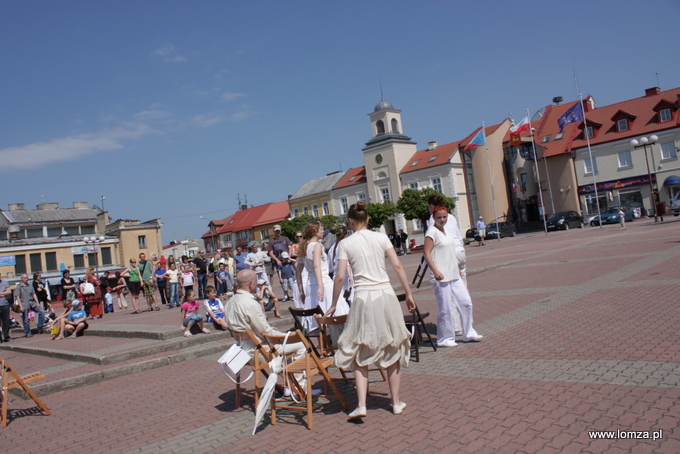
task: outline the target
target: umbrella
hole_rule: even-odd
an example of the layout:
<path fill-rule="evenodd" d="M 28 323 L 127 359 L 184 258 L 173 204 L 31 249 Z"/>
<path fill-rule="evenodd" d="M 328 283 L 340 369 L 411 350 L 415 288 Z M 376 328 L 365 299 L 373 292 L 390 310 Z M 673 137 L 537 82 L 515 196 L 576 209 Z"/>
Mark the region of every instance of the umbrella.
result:
<path fill-rule="evenodd" d="M 279 374 L 282 372 L 285 366 L 284 361 L 284 355 L 280 355 L 273 358 L 269 364 L 270 374 L 261 392 L 258 407 L 257 405 L 255 416 L 255 422 L 252 434 L 254 435 L 260 422 L 261 422 L 271 401 Z M 290 332 L 286 333 L 280 352 L 283 352 Z"/>

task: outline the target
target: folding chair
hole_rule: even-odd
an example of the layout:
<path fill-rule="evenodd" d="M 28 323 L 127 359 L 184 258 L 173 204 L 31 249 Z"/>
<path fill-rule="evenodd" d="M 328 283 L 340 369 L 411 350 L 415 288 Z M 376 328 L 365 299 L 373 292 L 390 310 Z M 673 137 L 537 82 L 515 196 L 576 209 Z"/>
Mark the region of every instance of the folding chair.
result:
<path fill-rule="evenodd" d="M 335 340 L 331 334 L 331 327 L 343 325 L 346 323 L 348 315 L 336 316 L 327 316 L 327 317 L 316 315 L 314 315 L 319 327 L 319 338 L 322 357 L 331 357 L 335 355 L 337 338 Z M 352 371 L 345 370 L 338 368 L 338 369 L 343 378 L 334 378 L 334 380 L 342 380 L 346 382 L 353 378 L 347 377 L 347 373 Z M 387 380 L 385 373 L 381 368 L 373 368 L 368 371 L 379 371 L 383 382 Z M 339 336 L 341 330 L 337 329 L 337 336 Z"/>
<path fill-rule="evenodd" d="M 313 317 L 316 315 L 324 315 L 323 310 L 318 306 L 312 309 L 307 309 L 288 307 L 294 321 L 294 328 L 301 331 L 305 336 L 314 350 L 315 354 L 320 357 L 322 356 L 314 345 L 313 338 L 317 338 L 317 344 L 319 344 L 319 332 L 318 328 L 310 331 L 306 329 L 305 325 L 303 322 L 303 317 Z"/>
<path fill-rule="evenodd" d="M 253 368 L 255 379 L 254 398 L 256 407 L 259 400 L 260 388 L 260 372 L 266 379 L 269 375 L 266 369 L 270 360 L 271 362 L 271 357 L 268 351 L 255 336 L 251 330 L 247 329 L 245 332 L 237 332 L 230 330 L 233 338 L 240 342 L 250 340 L 255 346 L 255 351 L 253 356 L 247 364 Z M 241 389 L 241 370 L 240 372 L 236 375 L 235 402 L 237 409 L 241 407 L 241 396 L 247 396 L 250 394 Z"/>
<path fill-rule="evenodd" d="M 27 384 L 45 377 L 45 375 L 39 372 L 32 373 L 24 376 L 19 376 L 6 362 L 1 356 L 0 358 L 0 383 L 1 387 L 0 394 L 0 408 L 1 406 L 0 416 L 1 424 L 3 428 L 7 426 L 8 416 L 9 390 L 20 387 L 24 390 L 33 401 L 37 404 L 41 411 L 48 415 L 52 415 L 50 411 L 30 388 Z"/>
<path fill-rule="evenodd" d="M 423 341 L 423 332 L 427 337 L 428 341 L 436 352 L 437 348 L 436 344 L 425 326 L 424 319 L 428 317 L 429 313 L 421 314 L 417 306 L 413 313 L 404 316 L 404 320 L 407 328 L 410 332 L 413 330 L 413 335 L 410 343 L 415 350 L 415 361 L 419 363 L 419 346 Z M 401 302 L 405 301 L 406 297 L 404 293 L 397 295 L 398 300 Z"/>
<path fill-rule="evenodd" d="M 301 331 L 297 331 L 288 335 L 287 344 L 302 342 L 305 348 L 305 353 L 302 357 L 292 361 L 286 366 L 287 378 L 290 382 L 291 389 L 299 391 L 301 397 L 305 402 L 305 407 L 279 402 L 273 397 L 271 403 L 271 423 L 276 425 L 276 408 L 282 408 L 296 410 L 306 410 L 308 418 L 308 429 L 313 430 L 312 387 L 312 376 L 321 375 L 324 381 L 324 393 L 319 396 L 321 397 L 338 399 L 346 412 L 349 407 L 328 373 L 328 369 L 333 363 L 333 358 L 319 358 Z M 263 331 L 262 335 L 269 346 L 271 355 L 276 356 L 280 355 L 276 347 L 283 344 L 286 335 L 267 335 Z M 297 372 L 305 375 L 307 381 L 306 388 L 302 387 L 294 376 Z M 292 358 L 293 354 L 286 355 L 286 360 Z M 328 394 L 328 387 L 330 387 L 332 394 Z"/>

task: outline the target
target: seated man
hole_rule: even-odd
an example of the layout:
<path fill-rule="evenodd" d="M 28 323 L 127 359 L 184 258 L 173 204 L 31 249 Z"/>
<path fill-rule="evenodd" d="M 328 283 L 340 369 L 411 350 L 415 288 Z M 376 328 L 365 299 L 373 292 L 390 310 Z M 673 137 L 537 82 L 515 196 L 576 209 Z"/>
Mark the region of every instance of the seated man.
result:
<path fill-rule="evenodd" d="M 72 309 L 68 314 L 64 323 L 63 333 L 66 337 L 75 338 L 83 335 L 85 330 L 90 326 L 86 323 L 87 315 L 84 309 L 81 301 L 76 299 L 71 304 Z"/>
<path fill-rule="evenodd" d="M 257 274 L 251 270 L 241 270 L 236 277 L 236 294 L 225 304 L 225 316 L 228 327 L 237 337 L 239 333 L 244 333 L 247 328 L 251 330 L 260 342 L 264 342 L 260 332 L 264 332 L 268 335 L 279 335 L 283 334 L 268 324 L 264 313 L 256 298 L 257 286 Z M 305 354 L 305 347 L 302 342 L 286 344 L 282 353 L 285 355 L 291 353 L 295 354 L 293 360 L 300 358 Z M 250 354 L 255 350 L 255 346 L 251 340 L 240 337 L 240 346 Z M 305 382 L 301 374 L 296 374 L 295 377 L 303 388 L 305 386 Z"/>

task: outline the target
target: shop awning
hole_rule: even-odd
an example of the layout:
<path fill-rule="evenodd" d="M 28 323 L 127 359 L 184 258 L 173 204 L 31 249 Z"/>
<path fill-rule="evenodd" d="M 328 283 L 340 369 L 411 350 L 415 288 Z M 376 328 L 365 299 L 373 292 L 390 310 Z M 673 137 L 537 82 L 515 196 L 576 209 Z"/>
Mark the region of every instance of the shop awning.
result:
<path fill-rule="evenodd" d="M 667 186 L 680 185 L 680 177 L 673 175 L 668 177 L 664 180 L 663 186 Z"/>

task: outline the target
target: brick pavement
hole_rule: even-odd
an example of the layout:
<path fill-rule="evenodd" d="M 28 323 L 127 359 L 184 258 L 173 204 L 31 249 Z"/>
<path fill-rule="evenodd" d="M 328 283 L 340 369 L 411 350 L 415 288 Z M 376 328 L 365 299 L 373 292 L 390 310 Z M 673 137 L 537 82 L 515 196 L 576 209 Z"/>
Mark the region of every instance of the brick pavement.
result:
<path fill-rule="evenodd" d="M 308 431 L 294 413 L 274 425 L 263 423 L 255 436 L 251 436 L 253 414 L 250 408 L 234 410 L 233 384 L 220 373 L 214 361 L 217 354 L 117 378 L 94 385 L 48 395 L 44 400 L 54 414 L 49 417 L 32 412 L 30 402 L 13 399 L 11 424 L 0 432 L 0 438 L 19 452 L 68 449 L 77 452 L 156 453 L 257 452 L 465 452 L 476 453 L 521 452 L 534 453 L 581 452 L 680 452 L 680 341 L 677 331 L 680 315 L 677 306 L 680 277 L 680 223 L 673 218 L 657 226 L 650 219 L 629 223 L 627 232 L 611 226 L 526 235 L 490 242 L 484 247 L 468 246 L 469 286 L 472 292 L 477 330 L 486 337 L 482 342 L 434 352 L 423 345 L 420 363 L 411 362 L 403 377 L 402 399 L 409 404 L 401 417 L 390 414 L 387 384 L 373 382 L 368 402 L 369 414 L 362 424 L 349 424 L 337 403 L 320 400 L 315 413 L 315 431 Z M 663 430 L 661 440 L 590 440 L 588 430 Z M 431 312 L 428 322 L 432 323 L 437 306 L 428 284 L 415 292 L 421 310 Z M 417 265 L 419 254 L 401 258 L 411 276 Z M 341 385 L 351 407 L 357 403 L 351 386 Z M 61 367 L 50 358 L 43 358 L 49 367 Z M 84 441 L 74 450 L 73 439 Z"/>

